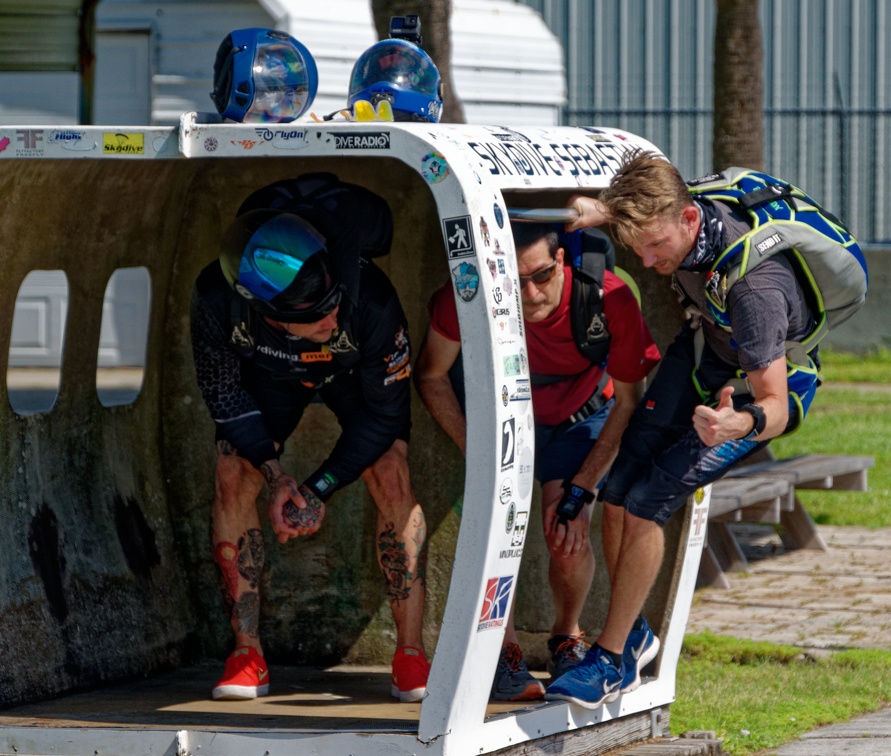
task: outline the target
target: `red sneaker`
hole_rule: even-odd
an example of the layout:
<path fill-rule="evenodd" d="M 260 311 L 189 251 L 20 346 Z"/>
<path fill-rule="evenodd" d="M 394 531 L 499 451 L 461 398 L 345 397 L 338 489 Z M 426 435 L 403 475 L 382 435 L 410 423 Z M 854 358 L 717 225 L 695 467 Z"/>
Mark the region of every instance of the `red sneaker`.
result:
<path fill-rule="evenodd" d="M 397 649 L 392 664 L 391 695 L 397 698 L 404 703 L 418 702 L 423 698 L 430 670 L 430 665 L 422 651 L 412 646 L 404 646 Z"/>
<path fill-rule="evenodd" d="M 212 692 L 213 699 L 229 699 L 236 700 L 251 699 L 268 694 L 269 684 L 269 671 L 263 658 L 253 647 L 240 647 L 235 649 L 227 659 L 223 676 Z"/>

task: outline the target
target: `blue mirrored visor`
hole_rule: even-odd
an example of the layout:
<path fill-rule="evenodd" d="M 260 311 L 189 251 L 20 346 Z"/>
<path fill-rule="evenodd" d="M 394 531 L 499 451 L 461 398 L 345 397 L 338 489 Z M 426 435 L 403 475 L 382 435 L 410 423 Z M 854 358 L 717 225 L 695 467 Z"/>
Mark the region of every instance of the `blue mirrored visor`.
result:
<path fill-rule="evenodd" d="M 260 247 L 256 247 L 242 255 L 238 278 L 240 283 L 254 295 L 268 301 L 280 294 L 292 284 L 303 266 L 305 259 L 299 259 L 291 255 L 276 250 Z"/>
<path fill-rule="evenodd" d="M 308 258 L 325 249 L 324 238 L 293 216 L 282 214 L 262 224 L 250 238 L 241 257 L 238 275 L 238 283 L 252 297 L 269 302 L 288 288 L 294 282 Z"/>
<path fill-rule="evenodd" d="M 431 98 L 436 98 L 439 92 L 440 78 L 439 72 L 427 54 L 417 46 L 404 40 L 391 39 L 382 41 L 368 49 L 356 62 L 352 71 L 349 92 L 355 93 L 374 84 L 382 82 L 424 94 Z"/>

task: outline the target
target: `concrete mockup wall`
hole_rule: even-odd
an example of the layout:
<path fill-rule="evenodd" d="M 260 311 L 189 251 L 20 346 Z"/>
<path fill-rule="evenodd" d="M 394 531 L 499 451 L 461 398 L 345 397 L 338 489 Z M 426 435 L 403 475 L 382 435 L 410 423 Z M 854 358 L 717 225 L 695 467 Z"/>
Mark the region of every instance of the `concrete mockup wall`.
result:
<path fill-rule="evenodd" d="M 0 258 L 4 268 L 0 296 L 4 322 L 10 325 L 18 287 L 30 269 L 63 270 L 69 279 L 70 300 L 61 385 L 56 405 L 50 412 L 22 417 L 0 400 L 0 481 L 4 526 L 0 540 L 0 649 L 10 652 L 0 678 L 0 704 L 31 700 L 107 680 L 181 664 L 203 654 L 224 656 L 231 642 L 209 553 L 209 517 L 213 491 L 213 427 L 195 384 L 188 327 L 188 304 L 195 275 L 217 252 L 217 239 L 243 198 L 263 184 L 311 170 L 332 170 L 387 197 L 396 214 L 393 254 L 379 261 L 399 288 L 417 346 L 426 327 L 425 299 L 447 276 L 438 217 L 423 179 L 396 160 L 243 160 L 233 161 L 5 161 L 0 190 L 5 209 L 0 219 Z M 373 548 L 374 508 L 361 483 L 337 495 L 320 534 L 282 547 L 273 539 L 260 502 L 268 543 L 262 628 L 270 659 L 295 662 L 334 662 L 351 653 L 361 658 L 390 656 L 389 619 Z M 153 287 L 144 389 L 133 406 L 102 408 L 95 394 L 96 359 L 105 286 L 114 269 L 141 265 L 148 269 Z M 434 643 L 448 585 L 457 524 L 451 505 L 460 498 L 463 475 L 460 454 L 432 440 L 432 422 L 416 399 L 412 467 L 432 532 L 430 640 Z M 312 407 L 289 447 L 284 463 L 299 477 L 312 471 L 336 439 L 337 425 L 325 407 Z M 8 355 L 10 326 L 0 332 L 0 354 Z"/>
<path fill-rule="evenodd" d="M 842 351 L 861 353 L 882 348 L 887 349 L 891 348 L 891 271 L 891 245 L 872 245 L 864 249 L 868 269 L 869 285 L 866 301 L 862 308 L 848 321 L 827 335 L 824 342 L 827 346 Z"/>
<path fill-rule="evenodd" d="M 105 681 L 181 665 L 206 654 L 222 659 L 232 644 L 208 547 L 214 459 L 213 428 L 194 381 L 187 307 L 196 274 L 217 254 L 217 240 L 243 198 L 259 186 L 307 171 L 328 170 L 382 194 L 393 208 L 396 230 L 392 254 L 378 261 L 399 290 L 417 352 L 426 327 L 426 299 L 448 276 L 440 223 L 427 184 L 395 158 L 263 158 L 228 160 L 5 160 L 0 182 L 0 262 L 5 273 L 0 281 L 0 355 L 8 355 L 11 317 L 19 285 L 30 269 L 65 270 L 70 286 L 70 303 L 60 391 L 55 407 L 48 413 L 20 417 L 0 397 L 0 497 L 4 527 L 0 533 L 0 648 L 6 661 L 0 676 L 0 705 L 33 700 Z M 323 528 L 317 535 L 281 546 L 271 536 L 263 500 L 259 504 L 267 545 L 261 630 L 270 661 L 321 664 L 342 660 L 390 662 L 394 634 L 374 554 L 374 507 L 361 484 L 354 484 L 331 501 Z M 430 538 L 426 639 L 432 652 L 441 624 L 459 523 L 458 506 L 463 488 L 464 462 L 415 397 L 410 463 L 415 491 L 427 514 Z M 104 408 L 96 398 L 95 378 L 102 305 L 107 280 L 115 269 L 145 265 L 153 284 L 145 380 L 139 399 L 131 406 Z M 533 512 L 518 594 L 517 625 L 528 634 L 528 654 L 541 657 L 552 620 L 544 547 Z M 339 431 L 329 411 L 312 406 L 283 459 L 298 478 L 315 470 Z M 609 597 L 604 570 L 599 571 L 582 626 L 595 633 Z M 668 602 L 677 532 L 670 528 L 667 565 L 652 604 L 660 613 Z"/>

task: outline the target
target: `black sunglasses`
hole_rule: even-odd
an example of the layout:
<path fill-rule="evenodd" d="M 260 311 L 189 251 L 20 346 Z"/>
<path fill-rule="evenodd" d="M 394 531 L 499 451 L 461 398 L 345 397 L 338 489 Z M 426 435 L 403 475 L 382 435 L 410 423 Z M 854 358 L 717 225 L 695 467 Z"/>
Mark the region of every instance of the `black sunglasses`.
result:
<path fill-rule="evenodd" d="M 556 273 L 556 268 L 559 263 L 555 260 L 549 265 L 527 276 L 519 276 L 520 287 L 523 288 L 531 281 L 538 286 L 542 285 L 550 281 Z"/>
<path fill-rule="evenodd" d="M 282 322 L 299 323 L 314 323 L 326 317 L 340 305 L 345 288 L 340 284 L 334 284 L 321 299 L 309 306 L 300 306 L 296 309 L 280 310 L 276 317 Z"/>

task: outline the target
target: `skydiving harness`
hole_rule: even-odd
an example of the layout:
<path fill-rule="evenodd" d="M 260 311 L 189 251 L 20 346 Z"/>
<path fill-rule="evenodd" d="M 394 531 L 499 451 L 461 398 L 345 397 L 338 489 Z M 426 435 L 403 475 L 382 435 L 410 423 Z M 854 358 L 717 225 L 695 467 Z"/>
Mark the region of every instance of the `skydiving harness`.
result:
<path fill-rule="evenodd" d="M 803 340 L 785 342 L 790 398 L 796 409 L 794 424 L 785 431 L 795 430 L 804 418 L 818 381 L 818 368 L 813 356 L 819 343 L 829 330 L 851 317 L 864 304 L 868 283 L 867 267 L 861 248 L 842 222 L 797 187 L 766 174 L 742 168 L 730 168 L 725 171 L 688 182 L 692 195 L 744 209 L 753 227 L 717 255 L 709 271 L 705 292 L 707 311 L 702 313 L 675 280 L 683 305 L 694 319 L 705 318 L 727 332 L 733 332 L 726 303 L 732 286 L 750 271 L 775 254 L 782 253 L 790 262 L 815 320 L 815 326 Z M 694 334 L 694 384 L 704 401 L 715 401 L 703 385 L 699 371 L 704 341 L 703 331 L 699 327 Z M 737 391 L 754 394 L 743 370 L 727 383 Z"/>

